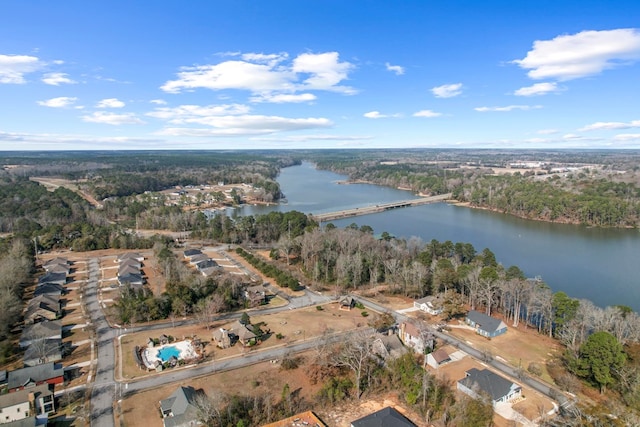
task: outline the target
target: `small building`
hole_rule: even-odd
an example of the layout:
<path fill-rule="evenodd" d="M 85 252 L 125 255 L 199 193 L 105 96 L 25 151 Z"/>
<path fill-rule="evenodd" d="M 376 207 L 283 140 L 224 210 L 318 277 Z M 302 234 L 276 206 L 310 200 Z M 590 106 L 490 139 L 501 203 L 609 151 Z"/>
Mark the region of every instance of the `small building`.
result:
<path fill-rule="evenodd" d="M 414 324 L 410 322 L 404 322 L 400 324 L 399 336 L 403 344 L 414 349 L 414 351 L 420 354 L 424 354 L 427 349 L 432 349 L 435 344 L 435 338 L 431 333 L 425 330 L 422 330 Z"/>
<path fill-rule="evenodd" d="M 39 283 L 36 287 L 32 296 L 36 297 L 42 295 L 49 295 L 54 297 L 58 297 L 58 300 L 65 292 L 65 287 L 57 283 L 51 283 L 48 282 L 44 283 Z"/>
<path fill-rule="evenodd" d="M 198 410 L 196 405 L 198 394 L 203 392 L 195 390 L 192 386 L 180 386 L 167 398 L 160 401 L 160 409 L 163 420 L 163 427 L 186 427 L 199 425 L 198 416 Z"/>
<path fill-rule="evenodd" d="M 53 321 L 46 321 L 40 322 L 26 326 L 23 330 L 20 338 L 19 345 L 21 348 L 25 348 L 31 345 L 35 341 L 57 339 L 62 339 L 62 323 L 58 319 Z"/>
<path fill-rule="evenodd" d="M 390 407 L 385 407 L 385 408 L 351 422 L 351 427 L 416 427 L 416 425 L 394 408 Z"/>
<path fill-rule="evenodd" d="M 339 300 L 339 309 L 344 310 L 350 310 L 355 307 L 356 303 L 356 299 L 351 296 L 345 295 L 346 296 L 342 296 Z"/>
<path fill-rule="evenodd" d="M 212 332 L 212 336 L 215 342 L 218 347 L 223 349 L 231 347 L 232 341 L 229 331 L 223 328 L 219 328 Z"/>
<path fill-rule="evenodd" d="M 441 298 L 434 296 L 427 296 L 425 297 L 414 301 L 414 307 L 419 309 L 422 311 L 432 315 L 440 315 L 443 311 L 443 306 Z"/>
<path fill-rule="evenodd" d="M 63 367 L 51 362 L 31 367 L 27 367 L 10 371 L 8 372 L 7 385 L 10 392 L 12 392 L 39 385 L 44 384 L 54 385 L 63 383 L 64 379 L 64 372 Z"/>
<path fill-rule="evenodd" d="M 61 286 L 65 286 L 67 279 L 67 274 L 63 272 L 48 272 L 39 278 L 38 283 L 39 284 L 52 283 L 57 284 Z"/>
<path fill-rule="evenodd" d="M 231 329 L 231 330 L 235 335 L 240 343 L 244 346 L 255 345 L 257 337 L 255 333 L 253 332 L 251 324 L 243 324 L 238 321 L 236 321 Z"/>
<path fill-rule="evenodd" d="M 135 265 L 124 264 L 119 266 L 117 275 L 118 277 L 123 276 L 125 276 L 129 274 L 136 274 L 141 276 L 142 275 L 140 267 L 136 267 Z"/>
<path fill-rule="evenodd" d="M 451 362 L 451 358 L 447 351 L 441 348 L 432 352 L 427 355 L 426 364 L 435 369 L 436 369 L 445 364 Z"/>
<path fill-rule="evenodd" d="M 254 307 L 266 303 L 266 294 L 264 286 L 260 285 L 255 286 L 249 286 L 245 289 L 244 294 L 245 299 L 247 300 L 250 306 Z"/>
<path fill-rule="evenodd" d="M 62 340 L 58 338 L 59 339 L 45 339 L 31 343 L 27 348 L 23 357 L 23 362 L 24 366 L 29 367 L 40 365 L 52 362 L 57 362 L 63 359 Z"/>
<path fill-rule="evenodd" d="M 394 360 L 406 354 L 409 350 L 402 343 L 397 335 L 393 334 L 387 335 L 377 334 L 372 345 L 372 352 L 385 361 Z"/>
<path fill-rule="evenodd" d="M 499 319 L 497 319 L 480 312 L 472 310 L 468 312 L 465 320 L 467 324 L 474 328 L 477 333 L 488 338 L 492 338 L 500 335 L 506 333 L 507 327 L 505 323 Z"/>
<path fill-rule="evenodd" d="M 522 391 L 521 386 L 508 380 L 505 378 L 487 369 L 480 370 L 473 368 L 466 372 L 466 376 L 457 382 L 457 389 L 472 397 L 477 398 L 480 392 L 486 393 L 490 398 L 493 404 L 508 402 L 522 396 Z"/>
<path fill-rule="evenodd" d="M 202 253 L 191 256 L 189 259 L 189 264 L 193 266 L 195 266 L 199 263 L 210 259 L 206 254 Z"/>
<path fill-rule="evenodd" d="M 192 256 L 203 254 L 201 250 L 197 249 L 186 249 L 183 253 L 184 258 L 190 260 Z"/>
<path fill-rule="evenodd" d="M 35 417 L 47 419 L 48 415 L 55 412 L 55 408 L 54 395 L 46 384 L 28 389 L 2 395 L 0 395 L 0 424 L 6 424 Z"/>
<path fill-rule="evenodd" d="M 141 289 L 144 284 L 144 279 L 142 275 L 138 273 L 130 273 L 123 275 L 117 275 L 117 279 L 120 286 L 126 286 L 128 285 L 135 289 Z"/>
<path fill-rule="evenodd" d="M 123 262 L 127 260 L 135 260 L 139 262 L 143 262 L 144 260 L 144 256 L 136 252 L 128 252 L 126 253 L 121 254 L 116 258 L 116 262 L 119 263 Z"/>
<path fill-rule="evenodd" d="M 48 272 L 50 267 L 62 265 L 63 266 L 70 267 L 71 263 L 69 262 L 67 258 L 60 257 L 56 257 L 44 262 L 43 267 Z"/>
<path fill-rule="evenodd" d="M 62 317 L 62 311 L 60 298 L 60 294 L 42 294 L 34 297 L 27 303 L 27 307 L 23 317 L 26 324 L 31 324 L 44 321 L 53 321 Z"/>

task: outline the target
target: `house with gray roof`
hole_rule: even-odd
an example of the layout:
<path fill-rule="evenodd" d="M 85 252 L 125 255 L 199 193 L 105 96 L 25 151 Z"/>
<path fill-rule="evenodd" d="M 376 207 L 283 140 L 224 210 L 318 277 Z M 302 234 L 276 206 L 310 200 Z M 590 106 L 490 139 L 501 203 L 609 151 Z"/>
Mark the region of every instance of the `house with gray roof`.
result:
<path fill-rule="evenodd" d="M 501 403 L 510 401 L 521 396 L 522 392 L 521 386 L 487 369 L 480 370 L 475 367 L 466 372 L 466 377 L 457 382 L 457 389 L 472 397 L 476 398 L 480 396 L 480 393 L 486 393 L 490 398 L 493 404 Z"/>
<path fill-rule="evenodd" d="M 202 251 L 198 249 L 188 249 L 183 252 L 183 254 L 184 258 L 189 259 L 194 256 L 197 255 L 202 254 Z"/>
<path fill-rule="evenodd" d="M 57 284 L 62 286 L 66 284 L 67 276 L 66 272 L 48 272 L 39 278 L 38 282 L 39 284 L 52 283 Z"/>
<path fill-rule="evenodd" d="M 32 342 L 26 349 L 23 359 L 24 366 L 29 367 L 62 360 L 63 356 L 62 347 L 62 340 L 58 338 L 53 339 L 44 339 Z"/>
<path fill-rule="evenodd" d="M 60 298 L 61 295 L 64 294 L 65 290 L 64 286 L 57 283 L 53 283 L 48 282 L 44 283 L 39 283 L 35 288 L 33 296 L 36 297 L 42 295 L 48 295 Z"/>
<path fill-rule="evenodd" d="M 20 348 L 25 348 L 32 344 L 35 341 L 55 339 L 62 339 L 62 322 L 58 319 L 53 321 L 48 321 L 40 322 L 27 326 L 23 329 L 19 343 Z"/>
<path fill-rule="evenodd" d="M 52 294 L 43 294 L 37 295 L 28 302 L 24 315 L 24 320 L 26 324 L 44 321 L 52 321 L 62 317 L 62 311 L 60 297 L 60 293 L 54 293 Z"/>
<path fill-rule="evenodd" d="M 43 384 L 53 385 L 63 383 L 64 379 L 64 372 L 63 367 L 51 362 L 31 367 L 27 367 L 10 371 L 8 373 L 7 386 L 10 392 L 11 392 Z"/>
<path fill-rule="evenodd" d="M 115 262 L 120 263 L 124 261 L 132 259 L 137 261 L 139 262 L 143 262 L 144 260 L 144 256 L 136 252 L 129 252 L 118 255 L 115 261 Z"/>
<path fill-rule="evenodd" d="M 351 427 L 416 427 L 416 425 L 395 409 L 391 407 L 385 407 L 385 408 L 351 422 Z"/>
<path fill-rule="evenodd" d="M 474 328 L 477 333 L 488 338 L 492 338 L 507 332 L 507 327 L 505 323 L 499 319 L 492 317 L 480 312 L 472 310 L 467 313 L 465 320 L 467 324 Z"/>
<path fill-rule="evenodd" d="M 198 394 L 202 392 L 196 390 L 190 386 L 180 386 L 167 398 L 160 401 L 160 408 L 163 419 L 163 423 L 164 427 L 186 427 L 199 425 L 200 423 L 197 419 L 197 412 L 196 401 Z"/>

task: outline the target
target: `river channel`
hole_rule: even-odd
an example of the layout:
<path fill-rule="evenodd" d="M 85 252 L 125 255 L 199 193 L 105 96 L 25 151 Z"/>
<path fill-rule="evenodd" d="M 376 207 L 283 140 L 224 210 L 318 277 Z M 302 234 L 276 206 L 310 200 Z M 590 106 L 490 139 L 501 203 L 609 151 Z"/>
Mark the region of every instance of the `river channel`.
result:
<path fill-rule="evenodd" d="M 387 232 L 399 238 L 417 237 L 426 242 L 432 240 L 472 243 L 478 252 L 485 248 L 491 249 L 499 262 L 505 266 L 517 265 L 530 277 L 539 276 L 555 291 L 563 291 L 572 297 L 588 299 L 600 307 L 622 304 L 640 312 L 640 230 L 601 229 L 524 220 L 497 213 L 440 203 L 394 210 L 373 214 L 332 221 L 337 227 L 345 227 L 353 223 L 372 226 L 375 233 Z M 346 176 L 315 169 L 312 163 L 282 169 L 278 181 L 288 203 L 268 207 L 260 206 L 245 206 L 236 212 L 241 215 L 263 214 L 273 210 L 282 211 L 296 210 L 306 213 L 320 213 L 409 199 L 418 197 L 411 192 L 367 184 L 342 184 Z"/>

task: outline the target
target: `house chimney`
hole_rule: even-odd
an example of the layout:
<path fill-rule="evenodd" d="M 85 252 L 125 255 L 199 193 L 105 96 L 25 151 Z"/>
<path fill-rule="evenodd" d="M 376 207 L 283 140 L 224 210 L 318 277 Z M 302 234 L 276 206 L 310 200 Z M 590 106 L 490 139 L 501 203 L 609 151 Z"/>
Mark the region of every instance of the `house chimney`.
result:
<path fill-rule="evenodd" d="M 28 395 L 28 399 L 30 411 L 30 415 L 34 416 L 37 415 L 35 401 L 35 393 L 33 392 L 29 392 Z"/>

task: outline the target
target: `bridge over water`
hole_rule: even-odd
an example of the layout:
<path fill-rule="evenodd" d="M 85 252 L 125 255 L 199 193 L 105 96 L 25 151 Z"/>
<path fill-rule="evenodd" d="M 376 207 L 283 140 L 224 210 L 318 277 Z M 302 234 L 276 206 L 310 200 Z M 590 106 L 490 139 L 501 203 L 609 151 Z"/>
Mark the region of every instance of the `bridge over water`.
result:
<path fill-rule="evenodd" d="M 311 215 L 314 220 L 320 223 L 340 219 L 376 213 L 398 208 L 415 206 L 433 203 L 441 202 L 451 198 L 452 193 L 449 193 L 440 195 L 394 202 L 349 209 L 326 213 L 316 214 Z"/>

